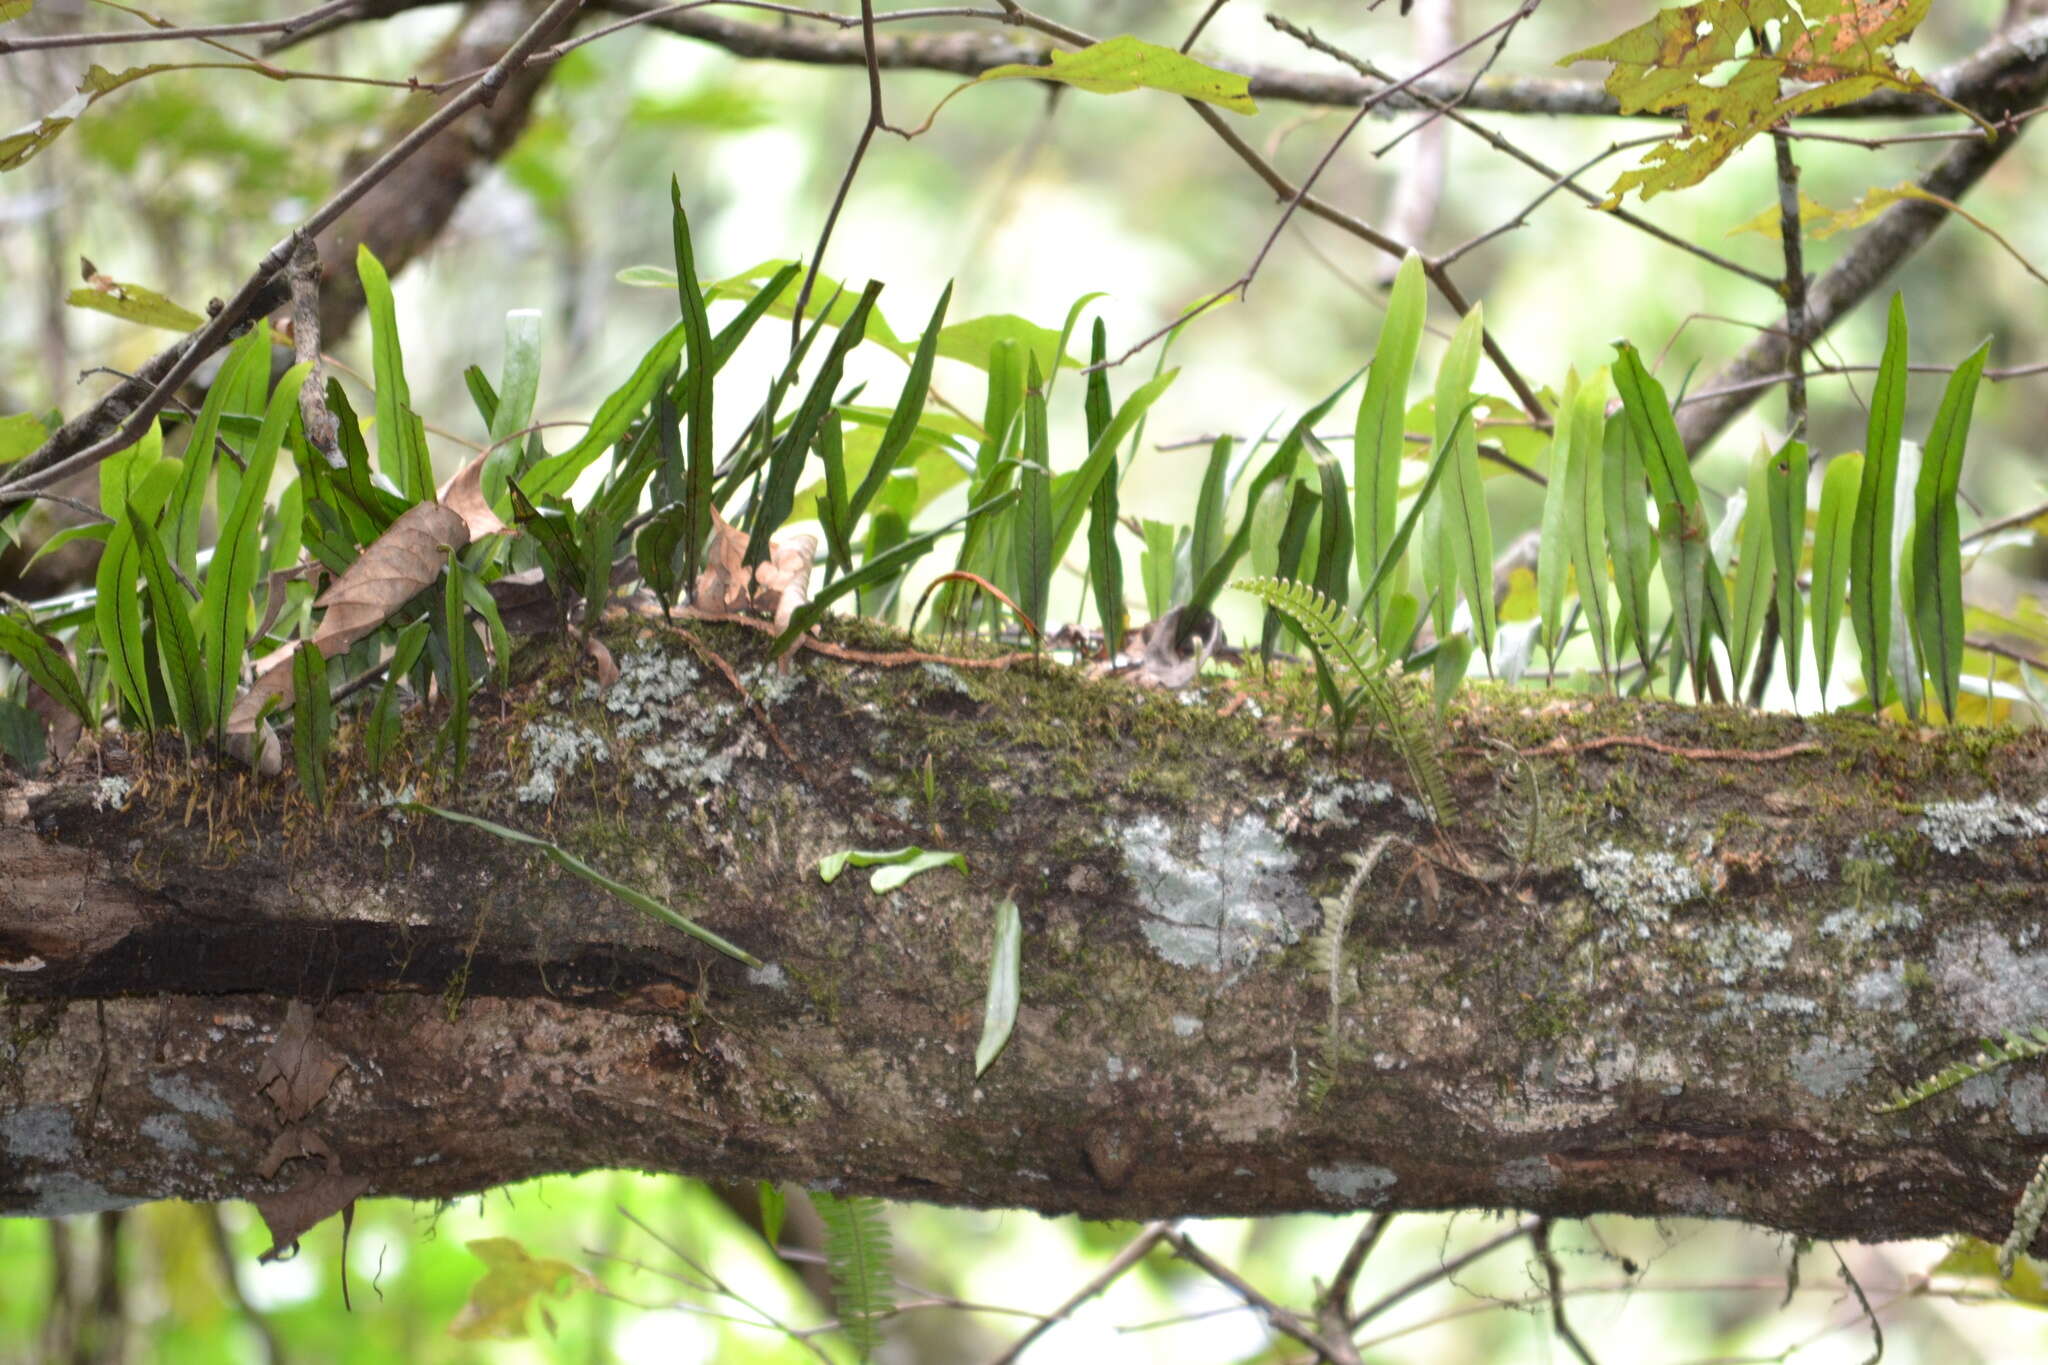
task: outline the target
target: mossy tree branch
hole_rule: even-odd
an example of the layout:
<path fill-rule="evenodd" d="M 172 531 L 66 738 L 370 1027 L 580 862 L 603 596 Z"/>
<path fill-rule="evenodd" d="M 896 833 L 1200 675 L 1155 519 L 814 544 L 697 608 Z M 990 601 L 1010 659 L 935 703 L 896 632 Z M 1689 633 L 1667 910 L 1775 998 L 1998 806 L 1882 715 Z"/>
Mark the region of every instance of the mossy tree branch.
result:
<path fill-rule="evenodd" d="M 162 1196 L 279 1198 L 340 1173 L 348 1191 L 440 1198 L 539 1173 L 617 1166 L 792 1180 L 896 1197 L 1115 1216 L 1511 1205 L 1549 1214 L 1719 1215 L 1813 1235 L 1888 1238 L 1964 1229 L 1996 1240 L 2048 1135 L 2048 1078 L 2018 1067 L 1896 1116 L 1869 1106 L 1994 1034 L 2048 1017 L 2048 953 L 2035 940 L 2048 863 L 2048 745 L 2037 733 L 1948 732 L 1479 689 L 1454 708 L 1444 740 L 1460 818 L 1440 831 L 1417 822 L 1394 757 L 1307 733 L 1307 684 L 1161 695 L 1031 662 L 1000 669 L 806 660 L 778 674 L 750 636 L 713 632 L 775 731 L 710 666 L 655 630 L 612 639 L 624 676 L 600 699 L 569 648 L 535 655 L 474 741 L 467 787 L 418 771 L 419 795 L 547 836 L 772 962 L 754 974 L 482 832 L 377 806 L 381 779 L 336 756 L 333 812 L 318 822 L 283 780 L 212 773 L 107 742 L 52 783 L 0 791 L 0 964 L 6 967 L 0 1210 L 49 1214 Z M 1022 1006 L 1009 1048 L 977 1082 L 973 1070 L 994 904 L 1008 894 L 1024 909 Z M 965 853 L 972 875 L 937 870 L 879 897 L 859 872 L 820 884 L 822 854 L 913 843 Z M 1350 909 L 1334 1004 L 1311 937 L 1361 851 L 1391 834 Z M 266 1075 L 293 1000 L 311 1031 L 295 1063 L 321 1084 Z M 259 1173 L 281 1134 L 319 1134 L 336 1158 Z"/>

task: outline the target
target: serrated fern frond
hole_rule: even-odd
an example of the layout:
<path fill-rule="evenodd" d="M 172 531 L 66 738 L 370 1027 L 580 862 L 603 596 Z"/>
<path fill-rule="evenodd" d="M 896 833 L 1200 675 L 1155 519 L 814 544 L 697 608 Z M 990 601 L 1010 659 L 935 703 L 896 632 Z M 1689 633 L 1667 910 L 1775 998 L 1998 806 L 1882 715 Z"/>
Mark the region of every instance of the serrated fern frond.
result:
<path fill-rule="evenodd" d="M 1328 1004 L 1319 1057 L 1311 1061 L 1311 1077 L 1305 1093 L 1311 1108 L 1319 1107 L 1335 1079 L 1341 1033 L 1341 1008 L 1345 995 L 1342 950 L 1358 895 L 1395 837 L 1391 832 L 1378 837 L 1365 852 L 1345 855 L 1356 869 L 1337 896 L 1321 898 L 1323 914 L 1321 927 L 1309 945 L 1314 970 L 1327 981 Z"/>
<path fill-rule="evenodd" d="M 1910 1086 L 1902 1088 L 1886 1101 L 1871 1108 L 1873 1113 L 1890 1113 L 1904 1110 L 1977 1077 L 2010 1064 L 2048 1055 L 2048 1026 L 2037 1025 L 2028 1033 L 2008 1032 L 2003 1041 L 1985 1041 L 1977 1056 L 1954 1064 Z"/>
<path fill-rule="evenodd" d="M 2039 1231 L 2048 1208 L 2048 1154 L 2044 1154 L 2028 1183 L 2016 1208 L 2010 1233 L 1998 1252 L 1998 1263 L 2001 1279 L 2011 1280 L 2018 1257 L 2025 1253 Z"/>
<path fill-rule="evenodd" d="M 1359 688 L 1361 702 L 1385 731 L 1404 764 L 1420 800 L 1433 821 L 1446 822 L 1454 812 L 1448 782 L 1423 709 L 1406 696 L 1373 643 L 1367 627 L 1348 610 L 1313 587 L 1298 581 L 1271 578 L 1240 579 L 1231 586 L 1256 597 L 1288 618 L 1323 659 L 1349 674 Z"/>
<path fill-rule="evenodd" d="M 811 1199 L 826 1227 L 824 1249 L 842 1329 L 862 1361 L 866 1361 L 880 1340 L 879 1321 L 894 1311 L 891 1240 L 880 1199 L 868 1196 L 839 1197 L 823 1191 L 811 1191 Z"/>

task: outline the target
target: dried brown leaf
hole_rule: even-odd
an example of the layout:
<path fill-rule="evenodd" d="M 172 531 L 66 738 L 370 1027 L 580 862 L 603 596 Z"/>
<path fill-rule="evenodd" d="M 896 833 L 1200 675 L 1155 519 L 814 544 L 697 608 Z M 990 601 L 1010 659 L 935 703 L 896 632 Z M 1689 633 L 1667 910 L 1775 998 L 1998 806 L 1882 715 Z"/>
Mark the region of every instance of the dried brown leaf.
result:
<path fill-rule="evenodd" d="M 749 538 L 725 521 L 717 509 L 712 508 L 713 530 L 705 568 L 700 574 L 692 591 L 692 604 L 702 609 L 720 612 L 736 612 L 748 606 L 751 600 L 750 581 L 743 564 Z"/>
<path fill-rule="evenodd" d="M 325 612 L 310 642 L 327 658 L 334 658 L 379 627 L 416 594 L 432 584 L 441 573 L 447 548 L 460 548 L 470 540 L 467 526 L 457 513 L 436 503 L 422 502 L 402 513 L 313 604 Z M 290 676 L 290 647 L 258 660 L 256 680 L 232 707 L 224 730 L 230 735 L 251 733 L 266 702 L 274 696 L 287 705 L 293 698 Z"/>
<path fill-rule="evenodd" d="M 809 600 L 808 585 L 817 550 L 817 538 L 807 533 L 790 536 L 787 540 L 771 539 L 769 558 L 755 568 L 756 587 L 754 596 L 756 608 L 771 615 L 778 630 L 785 629 L 796 610 Z"/>
<path fill-rule="evenodd" d="M 344 1213 L 369 1190 L 370 1182 L 367 1177 L 324 1172 L 309 1177 L 280 1194 L 256 1194 L 251 1197 L 273 1238 L 273 1246 L 258 1258 L 262 1263 L 276 1259 L 314 1227 L 335 1213 Z"/>
<path fill-rule="evenodd" d="M 269 1099 L 287 1124 L 297 1123 L 324 1099 L 346 1062 L 314 1033 L 314 1012 L 305 1002 L 294 1000 L 288 1005 L 286 1017 L 275 1042 L 267 1052 L 257 1079 L 259 1092 Z"/>
<path fill-rule="evenodd" d="M 488 535 L 507 532 L 509 528 L 500 519 L 484 497 L 481 482 L 485 462 L 496 448 L 488 448 L 467 462 L 444 486 L 440 495 L 440 504 L 461 518 L 472 541 Z"/>

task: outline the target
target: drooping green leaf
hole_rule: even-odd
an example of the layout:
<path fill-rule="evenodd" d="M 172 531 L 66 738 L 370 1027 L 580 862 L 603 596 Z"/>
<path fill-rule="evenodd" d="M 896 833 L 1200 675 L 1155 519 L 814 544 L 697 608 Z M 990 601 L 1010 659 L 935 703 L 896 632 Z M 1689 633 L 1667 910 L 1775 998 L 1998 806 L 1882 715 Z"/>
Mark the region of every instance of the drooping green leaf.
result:
<path fill-rule="evenodd" d="M 1844 607 L 1853 550 L 1853 527 L 1858 513 L 1858 498 L 1863 475 L 1864 456 L 1852 453 L 1838 456 L 1828 465 L 1823 481 L 1815 532 L 1811 583 L 1812 631 L 1823 706 L 1831 675 L 1838 630 Z"/>
<path fill-rule="evenodd" d="M 1798 579 L 1805 541 L 1808 474 L 1808 449 L 1804 442 L 1788 441 L 1772 462 L 1768 476 L 1770 513 L 1776 571 L 1776 598 L 1780 636 L 1788 686 L 1796 698 L 1800 673 L 1802 618 Z M 1817 556 L 1814 584 L 1819 584 Z"/>
<path fill-rule="evenodd" d="M 1094 94 L 1116 94 L 1147 88 L 1207 102 L 1240 114 L 1256 114 L 1247 76 L 1211 67 L 1173 49 L 1152 44 L 1129 35 L 1120 35 L 1073 52 L 1051 51 L 1049 65 L 1013 64 L 995 67 L 978 75 L 979 83 L 1007 79 L 1025 79 L 1055 82 Z"/>
<path fill-rule="evenodd" d="M 1888 315 L 1887 340 L 1871 402 L 1866 449 L 1852 530 L 1849 588 L 1850 619 L 1859 647 L 1867 693 L 1875 709 L 1882 709 L 1887 699 L 1893 601 L 1894 507 L 1906 396 L 1908 330 L 1902 296 L 1895 292 Z"/>
<path fill-rule="evenodd" d="M 764 965 L 759 959 L 644 893 L 610 878 L 556 844 L 483 818 L 418 802 L 398 802 L 398 809 L 432 815 L 448 821 L 469 825 L 504 840 L 537 848 L 565 870 L 621 899 L 633 907 L 696 938 L 724 954 L 756 969 Z"/>
<path fill-rule="evenodd" d="M 1919 655 L 1949 724 L 1955 724 L 1963 653 L 1963 616 L 1958 505 L 1959 480 L 1976 392 L 1990 350 L 1988 341 L 1979 347 L 1951 376 L 1924 451 L 1916 487 L 1913 550 L 1914 623 Z"/>
<path fill-rule="evenodd" d="M 1006 898 L 997 905 L 982 1033 L 975 1053 L 975 1076 L 980 1077 L 1006 1046 L 1014 1027 L 1020 1000 L 1021 920 L 1018 908 L 1012 899 Z"/>
<path fill-rule="evenodd" d="M 1432 667 L 1432 690 L 1435 707 L 1439 718 L 1443 717 L 1468 671 L 1474 650 L 1470 636 L 1462 631 L 1438 643 Z"/>
<path fill-rule="evenodd" d="M 1426 316 L 1426 297 L 1420 256 L 1410 252 L 1396 274 L 1356 420 L 1353 457 L 1355 551 L 1361 582 L 1374 574 L 1394 533 L 1403 453 L 1406 394 Z M 1362 600 L 1361 613 L 1377 630 L 1383 625 L 1383 602 L 1377 594 Z"/>
<path fill-rule="evenodd" d="M 96 727 L 97 719 L 89 707 L 85 688 L 58 641 L 39 630 L 35 625 L 10 611 L 0 610 L 0 652 L 6 653 L 48 694 L 71 710 L 88 729 Z"/>
<path fill-rule="evenodd" d="M 196 331 L 206 320 L 160 293 L 137 284 L 109 282 L 105 284 L 75 289 L 67 294 L 65 301 L 69 306 L 105 313 L 130 322 L 181 333 Z"/>

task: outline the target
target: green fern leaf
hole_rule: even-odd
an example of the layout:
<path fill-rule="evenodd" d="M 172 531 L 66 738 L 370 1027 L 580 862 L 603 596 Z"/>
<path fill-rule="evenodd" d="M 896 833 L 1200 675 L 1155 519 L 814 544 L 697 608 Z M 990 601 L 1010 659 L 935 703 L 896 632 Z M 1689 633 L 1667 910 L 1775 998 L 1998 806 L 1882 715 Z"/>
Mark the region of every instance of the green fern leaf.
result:
<path fill-rule="evenodd" d="M 1901 1088 L 1885 1102 L 1872 1107 L 1872 1113 L 1895 1113 L 1914 1106 L 1977 1077 L 2014 1063 L 2048 1055 L 2048 1026 L 2037 1025 L 2029 1033 L 2009 1032 L 2003 1041 L 1985 1041 L 1976 1057 L 1952 1065 L 1910 1086 Z"/>
<path fill-rule="evenodd" d="M 825 1251 L 842 1330 L 863 1361 L 868 1359 L 880 1340 L 879 1322 L 894 1311 L 891 1240 L 880 1199 L 868 1196 L 835 1196 L 823 1191 L 811 1191 L 810 1198 L 826 1226 Z"/>
<path fill-rule="evenodd" d="M 1426 709 L 1416 704 L 1389 672 L 1389 664 L 1374 645 L 1365 624 L 1342 606 L 1307 584 L 1283 579 L 1261 578 L 1237 580 L 1232 586 L 1258 598 L 1293 622 L 1306 641 L 1329 663 L 1347 672 L 1360 690 L 1360 701 L 1387 733 L 1431 819 L 1441 824 L 1454 814 L 1448 781 L 1426 720 Z"/>

